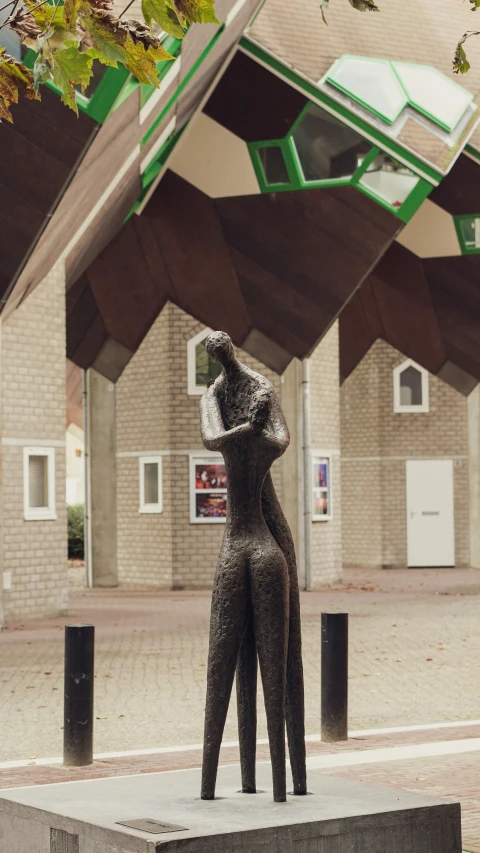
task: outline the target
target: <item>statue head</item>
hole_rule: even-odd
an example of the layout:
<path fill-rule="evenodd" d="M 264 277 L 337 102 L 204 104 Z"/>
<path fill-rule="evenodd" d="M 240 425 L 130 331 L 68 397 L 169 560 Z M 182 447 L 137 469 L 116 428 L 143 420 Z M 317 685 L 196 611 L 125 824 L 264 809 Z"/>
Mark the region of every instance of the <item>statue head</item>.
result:
<path fill-rule="evenodd" d="M 208 336 L 205 342 L 205 348 L 209 356 L 221 364 L 225 368 L 236 361 L 233 346 L 231 339 L 227 333 L 220 331 L 215 331 Z"/>

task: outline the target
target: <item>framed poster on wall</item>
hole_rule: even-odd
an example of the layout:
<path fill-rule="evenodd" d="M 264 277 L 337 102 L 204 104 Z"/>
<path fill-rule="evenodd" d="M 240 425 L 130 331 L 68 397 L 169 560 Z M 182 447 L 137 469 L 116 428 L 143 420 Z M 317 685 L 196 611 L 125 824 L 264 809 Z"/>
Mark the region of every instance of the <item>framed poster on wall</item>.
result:
<path fill-rule="evenodd" d="M 224 462 L 222 456 L 214 457 L 200 456 L 191 455 L 190 460 L 190 523 L 224 523 L 226 519 L 226 475 Z"/>
<path fill-rule="evenodd" d="M 312 458 L 312 521 L 319 521 L 329 520 L 332 516 L 331 495 L 331 460 L 329 456 L 320 456 L 314 455 Z"/>

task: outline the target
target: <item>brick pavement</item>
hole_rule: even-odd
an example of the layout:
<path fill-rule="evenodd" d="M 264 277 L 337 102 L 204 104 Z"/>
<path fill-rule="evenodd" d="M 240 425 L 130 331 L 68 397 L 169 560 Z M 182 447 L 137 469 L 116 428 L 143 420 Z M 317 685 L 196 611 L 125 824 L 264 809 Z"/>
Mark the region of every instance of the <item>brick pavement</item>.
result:
<path fill-rule="evenodd" d="M 0 731 L 7 733 L 0 741 L 0 760 L 60 755 L 62 742 L 63 626 L 68 621 L 94 622 L 97 630 L 96 667 L 96 748 L 99 752 L 201 742 L 210 593 L 169 593 L 77 589 L 72 593 L 70 617 L 15 627 L 0 634 Z M 480 571 L 445 571 L 345 572 L 345 586 L 302 595 L 307 733 L 319 732 L 320 611 L 344 609 L 350 611 L 350 726 L 359 729 L 480 717 L 480 693 L 476 674 L 480 650 L 480 628 L 477 596 L 480 589 Z M 226 740 L 237 739 L 234 703 L 227 721 Z M 266 735 L 265 719 L 260 702 L 259 737 Z"/>
<path fill-rule="evenodd" d="M 97 753 L 201 743 L 210 594 L 76 590 L 72 593 L 70 617 L 14 627 L 0 636 L 0 761 L 61 754 L 63 625 L 70 621 L 92 621 L 97 627 L 95 748 Z M 308 734 L 319 731 L 320 611 L 347 610 L 350 614 L 350 728 L 357 729 L 480 718 L 480 696 L 477 673 L 480 650 L 480 626 L 478 622 L 479 571 L 469 570 L 367 572 L 348 570 L 342 586 L 302 595 Z M 480 787 L 476 782 L 477 753 L 463 754 L 329 768 L 328 772 L 460 798 L 464 807 L 465 849 L 480 853 Z M 308 743 L 309 755 L 383 748 L 394 745 L 480 737 L 476 726 L 367 737 L 336 746 Z M 198 765 L 201 753 L 187 751 L 100 761 L 83 773 L 93 776 L 164 770 Z M 35 766 L 0 772 L 0 786 L 34 784 L 66 779 L 72 771 L 59 767 Z M 237 739 L 234 705 L 227 721 L 226 740 Z M 237 761 L 236 749 L 223 750 L 222 761 Z M 260 714 L 259 738 L 265 736 L 264 715 Z M 261 746 L 258 757 L 267 758 L 267 747 Z"/>

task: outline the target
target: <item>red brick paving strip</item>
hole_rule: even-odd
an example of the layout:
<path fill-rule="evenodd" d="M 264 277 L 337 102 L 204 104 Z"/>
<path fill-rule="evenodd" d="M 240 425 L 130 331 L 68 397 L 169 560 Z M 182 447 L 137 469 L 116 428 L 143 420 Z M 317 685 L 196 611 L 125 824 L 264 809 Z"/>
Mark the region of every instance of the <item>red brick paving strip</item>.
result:
<path fill-rule="evenodd" d="M 409 759 L 349 767 L 327 768 L 325 773 L 367 782 L 408 789 L 460 801 L 462 806 L 463 848 L 474 853 L 480 853 L 480 810 L 479 753 L 462 754 L 415 759 Z M 88 768 L 67 768 L 58 765 L 36 766 L 0 770 L 0 788 L 4 789 L 69 781 L 105 778 L 140 773 L 150 773 L 195 768 L 201 765 L 201 750 L 134 756 L 97 761 Z M 307 743 L 307 755 L 325 755 L 381 748 L 476 738 L 480 737 L 480 726 L 476 725 L 359 737 L 338 744 Z M 230 764 L 239 762 L 238 748 L 229 747 L 221 750 L 221 764 Z M 258 761 L 269 759 L 268 745 L 260 745 L 257 751 Z"/>

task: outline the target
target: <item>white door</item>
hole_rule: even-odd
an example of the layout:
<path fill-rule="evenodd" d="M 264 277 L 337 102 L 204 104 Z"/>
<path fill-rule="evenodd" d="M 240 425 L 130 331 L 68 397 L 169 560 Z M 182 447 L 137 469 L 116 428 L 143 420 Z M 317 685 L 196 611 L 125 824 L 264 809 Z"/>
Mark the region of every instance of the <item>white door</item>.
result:
<path fill-rule="evenodd" d="M 408 567 L 446 567 L 455 565 L 454 536 L 453 460 L 407 460 L 406 465 L 407 526 Z"/>

